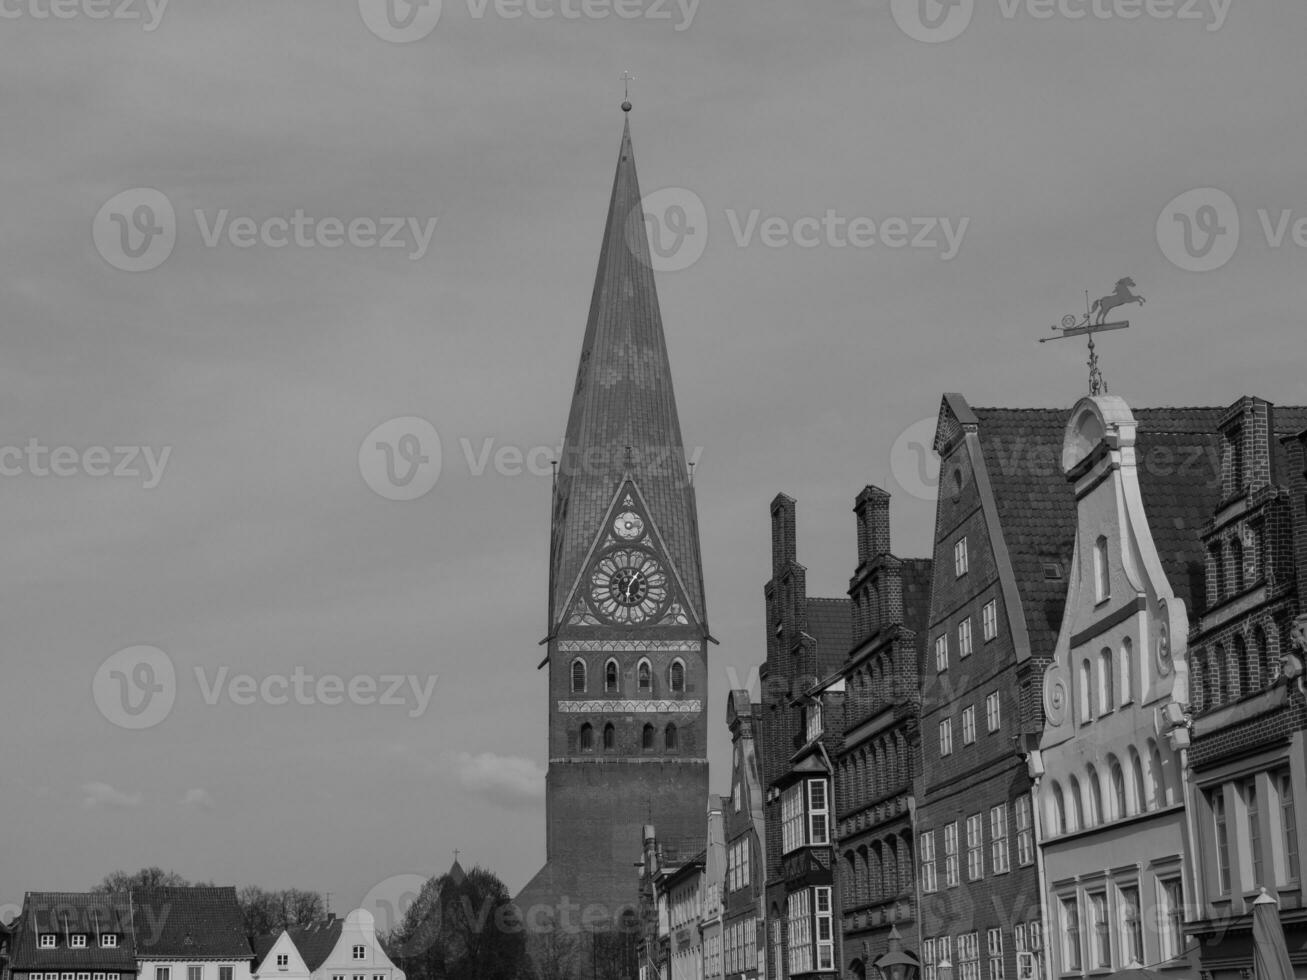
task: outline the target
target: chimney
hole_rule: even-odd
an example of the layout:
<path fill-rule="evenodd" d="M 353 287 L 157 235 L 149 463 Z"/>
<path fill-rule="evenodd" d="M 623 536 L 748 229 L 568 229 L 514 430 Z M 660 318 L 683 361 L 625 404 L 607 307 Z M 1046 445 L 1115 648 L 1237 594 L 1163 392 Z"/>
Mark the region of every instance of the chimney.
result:
<path fill-rule="evenodd" d="M 796 535 L 796 519 L 795 500 L 783 494 L 778 494 L 771 503 L 772 545 L 773 577 L 779 577 L 780 573 L 797 560 Z"/>

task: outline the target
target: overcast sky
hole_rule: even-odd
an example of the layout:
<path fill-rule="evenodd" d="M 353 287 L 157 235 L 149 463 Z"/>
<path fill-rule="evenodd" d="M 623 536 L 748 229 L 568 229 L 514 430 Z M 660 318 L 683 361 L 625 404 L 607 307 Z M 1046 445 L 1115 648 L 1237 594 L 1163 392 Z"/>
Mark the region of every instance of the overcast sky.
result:
<path fill-rule="evenodd" d="M 713 788 L 726 790 L 725 693 L 764 657 L 762 586 L 769 574 L 768 500 L 781 490 L 799 499 L 800 554 L 815 594 L 842 594 L 854 560 L 852 499 L 866 482 L 894 493 L 896 551 L 925 554 L 934 514 L 919 470 L 942 392 L 961 390 L 974 405 L 1070 406 L 1085 388 L 1082 344 L 1036 344 L 1057 319 L 1131 275 L 1148 304 L 1126 308 L 1134 329 L 1101 340 L 1108 384 L 1135 405 L 1229 404 L 1242 392 L 1302 404 L 1305 234 L 1292 223 L 1307 213 L 1301 3 L 1175 6 L 1076 2 L 961 4 L 932 32 L 899 0 L 707 0 L 698 6 L 624 0 L 624 16 L 563 18 L 563 0 L 535 0 L 536 16 L 472 0 L 394 11 L 393 28 L 373 0 L 153 0 L 69 0 L 50 18 L 50 0 L 0 0 L 2 238 L 0 400 L 4 629 L 0 703 L 0 904 L 30 889 L 84 889 L 112 870 L 157 863 L 199 880 L 327 890 L 341 912 L 393 877 L 442 871 L 456 848 L 518 889 L 543 861 L 546 691 L 537 642 L 545 633 L 549 480 L 493 453 L 556 445 L 565 423 L 621 129 L 621 72 L 634 72 L 632 128 L 643 191 L 703 204 L 707 232 L 658 281 L 686 443 L 701 450 L 697 481 L 710 626 Z M 413 445 L 375 427 L 407 416 L 429 420 L 441 443 L 439 479 L 417 500 L 386 500 L 359 448 L 390 437 L 402 458 Z M 324 674 L 357 679 L 357 701 L 411 674 L 392 704 L 297 704 L 290 683 L 298 668 L 311 701 Z M 117 686 L 166 687 L 154 704 L 114 708 Z M 405 218 L 398 248 L 379 246 L 389 218 Z M 111 655 L 142 644 L 163 651 L 152 660 Z M 266 689 L 246 698 L 238 674 Z"/>

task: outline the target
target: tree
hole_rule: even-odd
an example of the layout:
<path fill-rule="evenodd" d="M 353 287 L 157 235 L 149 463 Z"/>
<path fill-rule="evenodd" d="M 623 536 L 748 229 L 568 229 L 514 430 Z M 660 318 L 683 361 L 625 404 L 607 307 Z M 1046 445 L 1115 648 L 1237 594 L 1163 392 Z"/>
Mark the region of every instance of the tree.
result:
<path fill-rule="evenodd" d="M 90 890 L 95 893 L 104 893 L 143 888 L 186 886 L 190 884 L 187 879 L 171 870 L 166 871 L 157 867 L 142 868 L 133 874 L 120 870 L 111 873 Z"/>
<path fill-rule="evenodd" d="M 526 944 L 522 925 L 506 887 L 493 873 L 478 867 L 465 874 L 457 865 L 451 872 L 429 880 L 405 913 L 400 925 L 380 938 L 387 953 L 406 974 L 409 980 L 517 980 L 526 968 Z"/>

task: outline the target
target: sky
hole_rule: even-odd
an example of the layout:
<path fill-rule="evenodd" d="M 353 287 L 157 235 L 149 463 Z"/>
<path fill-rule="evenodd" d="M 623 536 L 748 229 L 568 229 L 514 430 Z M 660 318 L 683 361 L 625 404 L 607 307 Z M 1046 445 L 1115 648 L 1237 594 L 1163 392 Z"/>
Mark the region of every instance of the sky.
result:
<path fill-rule="evenodd" d="M 726 691 L 748 683 L 765 652 L 762 587 L 769 575 L 768 501 L 780 491 L 798 499 L 799 549 L 813 595 L 843 595 L 855 558 L 853 498 L 869 482 L 892 492 L 896 553 L 925 555 L 934 525 L 929 445 L 942 392 L 961 391 L 974 406 L 1071 406 L 1087 386 L 1082 343 L 1037 344 L 1061 318 L 1132 277 L 1131 329 L 1099 338 L 1107 383 L 1135 406 L 1226 405 L 1243 393 L 1303 405 L 1302 314 L 1307 251 L 1302 5 L 1112 0 L 920 0 L 703 0 L 448 0 L 385 10 L 385 0 L 0 0 L 1 145 L 0 404 L 0 593 L 5 611 L 0 699 L 0 912 L 28 890 L 88 888 L 112 870 L 160 864 L 195 880 L 329 891 L 336 912 L 402 892 L 454 859 L 491 868 L 516 892 L 543 862 L 546 693 L 539 641 L 545 634 L 550 454 L 565 426 L 622 124 L 622 72 L 633 72 L 631 124 L 640 177 L 667 260 L 658 281 L 684 436 L 694 454 L 709 617 L 712 787 L 727 790 Z"/>

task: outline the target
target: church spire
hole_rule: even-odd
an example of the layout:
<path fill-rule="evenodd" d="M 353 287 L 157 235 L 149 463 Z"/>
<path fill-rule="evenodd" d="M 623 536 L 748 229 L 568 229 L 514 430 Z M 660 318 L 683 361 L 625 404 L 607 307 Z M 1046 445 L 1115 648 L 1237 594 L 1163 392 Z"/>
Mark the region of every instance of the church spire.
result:
<path fill-rule="evenodd" d="M 637 485 L 691 604 L 703 615 L 702 577 L 694 503 L 674 394 L 627 114 L 625 120 L 592 297 L 555 490 L 551 562 L 550 631 L 555 631 L 618 488 L 629 476 Z"/>

